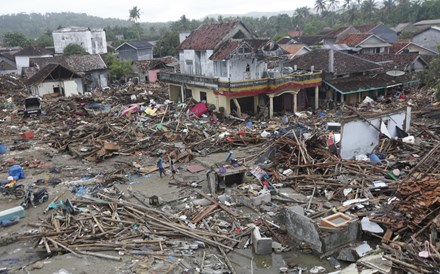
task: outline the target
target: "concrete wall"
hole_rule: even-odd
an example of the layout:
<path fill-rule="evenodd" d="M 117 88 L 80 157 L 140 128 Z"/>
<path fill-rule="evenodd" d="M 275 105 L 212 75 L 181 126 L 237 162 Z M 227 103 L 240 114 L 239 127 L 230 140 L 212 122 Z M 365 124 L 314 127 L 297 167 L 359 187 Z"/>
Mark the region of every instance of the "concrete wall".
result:
<path fill-rule="evenodd" d="M 387 126 L 387 128 L 392 138 L 396 137 L 396 126 L 404 130 L 408 130 L 410 119 L 410 108 L 406 110 L 401 110 L 391 114 L 385 114 L 381 116 L 373 118 L 369 118 L 368 120 L 374 127 L 367 122 L 361 119 L 358 119 L 342 123 L 341 133 L 340 152 L 342 159 L 353 159 L 356 155 L 363 154 L 372 153 L 377 145 L 379 144 L 379 132 L 373 127 L 380 129 L 382 120 Z"/>
<path fill-rule="evenodd" d="M 105 31 L 101 30 L 93 30 L 91 31 L 92 37 L 92 50 L 93 54 L 103 54 L 107 53 L 107 44 Z"/>
<path fill-rule="evenodd" d="M 50 57 L 53 55 L 44 55 L 40 56 L 15 56 L 16 65 L 17 69 L 17 74 L 22 75 L 22 68 L 27 67 L 29 67 L 30 63 L 29 61 L 31 57 L 32 58 L 45 57 Z M 42 69 L 41 67 L 40 69 Z"/>
<path fill-rule="evenodd" d="M 83 31 L 75 31 L 69 32 L 67 31 L 53 32 L 52 36 L 53 36 L 55 51 L 56 54 L 62 54 L 66 46 L 70 44 L 75 44 L 79 45 L 85 49 L 89 54 L 102 54 L 107 53 L 107 46 L 106 39 L 104 31 L 94 31 L 87 30 Z"/>
<path fill-rule="evenodd" d="M 266 63 L 258 61 L 254 58 L 248 58 L 244 59 L 240 58 L 234 58 L 227 61 L 227 65 L 230 77 L 231 77 L 230 81 L 239 81 L 259 79 L 262 78 L 263 73 L 266 69 Z M 220 79 L 223 81 L 228 81 L 228 77 L 221 77 Z M 246 72 L 246 68 L 249 63 L 249 73 Z"/>
<path fill-rule="evenodd" d="M 195 55 L 195 51 L 193 50 L 183 50 L 185 51 L 179 53 L 180 69 L 182 74 L 194 74 Z"/>
<path fill-rule="evenodd" d="M 64 89 L 64 95 L 67 97 L 74 95 L 83 94 L 83 89 L 82 80 L 80 79 L 75 79 L 71 80 L 66 80 L 61 82 L 57 81 L 49 81 L 41 83 L 38 85 L 31 88 L 33 94 L 36 95 L 43 96 L 47 94 L 51 94 L 54 93 L 54 88 L 58 87 Z"/>
<path fill-rule="evenodd" d="M 103 71 L 94 71 L 89 74 L 90 78 L 91 76 L 92 81 L 91 85 L 88 87 L 91 89 L 100 88 L 104 88 L 108 86 L 108 82 L 107 73 L 104 69 Z"/>
<path fill-rule="evenodd" d="M 425 47 L 429 49 L 437 51 L 437 47 L 440 43 L 440 31 L 432 29 L 430 29 L 416 35 L 412 38 L 412 42 L 416 43 Z"/>
<path fill-rule="evenodd" d="M 298 242 L 306 242 L 313 249 L 320 253 L 324 252 L 322 248 L 323 248 L 316 224 L 313 223 L 311 219 L 301 214 L 296 211 L 294 206 L 285 209 L 284 215 L 284 219 L 286 227 L 289 237 Z"/>

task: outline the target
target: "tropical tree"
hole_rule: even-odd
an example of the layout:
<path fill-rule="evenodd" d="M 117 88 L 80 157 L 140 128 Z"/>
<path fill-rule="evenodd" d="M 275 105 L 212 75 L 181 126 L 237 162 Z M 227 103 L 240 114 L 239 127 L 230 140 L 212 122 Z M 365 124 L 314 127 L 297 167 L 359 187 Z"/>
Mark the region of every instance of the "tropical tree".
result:
<path fill-rule="evenodd" d="M 112 54 L 107 54 L 105 61 L 108 68 L 108 71 L 113 82 L 115 80 L 120 80 L 127 77 L 131 76 L 133 73 L 133 69 L 130 62 L 126 61 L 120 60 L 116 54 L 110 53 Z"/>
<path fill-rule="evenodd" d="M 30 41 L 24 34 L 17 32 L 7 32 L 9 33 L 5 33 L 3 37 L 3 42 L 6 46 L 11 47 L 26 47 L 30 45 Z"/>
<path fill-rule="evenodd" d="M 140 9 L 136 6 L 133 7 L 133 8 L 129 10 L 129 21 L 135 22 L 133 27 L 134 31 L 136 34 L 137 39 L 141 39 L 140 38 L 141 29 L 139 24 L 138 21 L 140 18 Z"/>
<path fill-rule="evenodd" d="M 140 14 L 141 12 L 139 7 L 135 6 L 133 8 L 129 10 L 129 21 L 134 21 L 132 22 L 137 23 L 140 18 Z"/>
<path fill-rule="evenodd" d="M 329 10 L 333 10 L 334 11 L 338 8 L 339 4 L 339 0 L 328 0 L 327 4 L 328 3 L 327 9 Z"/>
<path fill-rule="evenodd" d="M 65 47 L 63 51 L 63 55 L 73 55 L 77 54 L 82 55 L 88 54 L 84 48 L 77 44 L 75 44 L 71 43 Z"/>
<path fill-rule="evenodd" d="M 315 0 L 315 5 L 314 7 L 317 12 L 322 15 L 323 12 L 327 10 L 326 4 L 326 0 Z"/>
<path fill-rule="evenodd" d="M 293 17 L 293 19 L 296 23 L 296 25 L 301 26 L 299 27 L 303 28 L 308 19 L 312 16 L 311 15 L 308 7 L 300 7 L 295 10 Z"/>
<path fill-rule="evenodd" d="M 377 3 L 374 1 L 376 0 L 366 0 L 362 2 L 362 10 L 367 20 L 371 22 L 373 15 L 377 9 Z"/>

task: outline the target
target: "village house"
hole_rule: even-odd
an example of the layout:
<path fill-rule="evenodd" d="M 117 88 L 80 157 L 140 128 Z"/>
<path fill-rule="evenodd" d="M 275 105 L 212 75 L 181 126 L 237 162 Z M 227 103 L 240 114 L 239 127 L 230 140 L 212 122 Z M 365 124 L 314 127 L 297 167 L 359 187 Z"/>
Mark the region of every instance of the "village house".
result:
<path fill-rule="evenodd" d="M 148 60 L 153 59 L 153 51 L 154 47 L 153 44 L 148 41 L 144 40 L 139 40 L 135 41 L 131 41 L 125 42 L 119 46 L 114 49 L 118 54 L 121 60 L 133 61 L 137 61 Z"/>
<path fill-rule="evenodd" d="M 81 46 L 84 50 L 90 54 L 103 54 L 107 53 L 107 44 L 105 31 L 102 29 L 93 29 L 82 27 L 76 27 L 72 26 L 56 30 L 52 33 L 54 44 L 55 50 L 55 54 L 63 54 L 65 47 L 71 44 L 75 44 Z"/>
<path fill-rule="evenodd" d="M 26 71 L 26 77 L 31 77 L 35 73 L 43 69 L 50 64 L 59 64 L 72 71 L 77 75 L 80 75 L 83 79 L 83 91 L 92 91 L 97 88 L 104 88 L 108 86 L 108 80 L 107 67 L 102 57 L 98 54 L 94 54 L 92 55 L 80 55 L 60 56 L 41 58 L 31 58 L 30 62 L 31 68 Z"/>
<path fill-rule="evenodd" d="M 15 63 L 15 59 L 12 53 L 8 50 L 2 51 L 0 49 L 0 75 L 7 74 L 16 74 L 17 72 L 16 64 Z"/>
<path fill-rule="evenodd" d="M 59 96 L 64 96 L 68 97 L 74 95 L 83 94 L 83 88 L 82 77 L 69 69 L 59 64 L 50 63 L 42 69 L 36 73 L 25 82 L 27 86 L 29 86 L 30 90 L 33 95 L 42 96 L 52 94 Z"/>
<path fill-rule="evenodd" d="M 299 56 L 311 51 L 312 50 L 308 47 L 302 44 L 284 44 L 279 46 L 287 52 L 288 59 L 291 59 L 297 56 Z"/>
<path fill-rule="evenodd" d="M 169 56 L 165 57 L 148 60 L 140 61 L 133 61 L 133 72 L 139 75 L 139 79 L 141 83 L 155 83 L 158 79 L 158 74 L 162 71 L 174 72 L 178 69 L 176 68 L 179 64 L 179 60 L 174 57 Z"/>
<path fill-rule="evenodd" d="M 355 55 L 333 50 L 321 49 L 317 49 L 295 58 L 285 65 L 296 66 L 299 68 L 307 68 L 313 65 L 315 69 L 323 71 L 323 85 L 319 94 L 320 102 L 320 106 L 328 106 L 331 102 L 335 103 L 338 102 L 350 104 L 354 104 L 360 102 L 367 96 L 374 98 L 381 95 L 387 95 L 387 92 L 398 87 L 405 87 L 419 83 L 416 79 L 413 79 L 413 75 L 407 73 L 402 75 L 394 76 L 388 75 L 381 64 L 365 59 Z M 374 57 L 380 55 L 370 55 Z"/>
<path fill-rule="evenodd" d="M 398 40 L 398 36 L 396 31 L 391 28 L 388 27 L 381 23 L 380 23 L 375 24 L 363 25 L 358 25 L 352 26 L 356 29 L 361 33 L 367 33 L 374 34 L 378 37 L 386 41 L 387 42 L 392 43 Z"/>
<path fill-rule="evenodd" d="M 52 57 L 53 53 L 47 49 L 36 46 L 29 46 L 17 52 L 14 56 L 18 74 L 22 75 L 22 69 L 26 67 L 29 67 L 30 61 L 31 58 L 40 57 Z"/>
<path fill-rule="evenodd" d="M 437 52 L 440 44 L 440 27 L 434 26 L 431 27 L 423 30 L 415 34 L 412 38 L 412 42 L 413 42 L 424 47 Z"/>
<path fill-rule="evenodd" d="M 200 101 L 204 100 L 209 104 L 215 105 L 216 109 L 226 114 L 235 113 L 239 115 L 243 112 L 256 114 L 267 110 L 269 116 L 273 116 L 273 112 L 286 110 L 297 111 L 297 98 L 307 93 L 318 96 L 318 88 L 321 84 L 321 71 L 292 71 L 283 74 L 283 68 L 279 66 L 269 69 L 267 65 L 270 59 L 279 58 L 286 53 L 280 46 L 270 39 L 257 39 L 240 20 L 231 22 L 206 24 L 201 26 L 186 37 L 179 46 L 180 73 L 160 72 L 161 81 L 169 84 L 169 96 L 171 100 L 181 102 L 190 97 Z"/>
<path fill-rule="evenodd" d="M 357 52 L 363 54 L 374 54 L 389 53 L 391 46 L 392 45 L 374 34 L 366 33 L 352 33 L 345 36 L 345 37 L 337 41 L 336 44 L 346 45 L 350 47 L 353 52 Z"/>

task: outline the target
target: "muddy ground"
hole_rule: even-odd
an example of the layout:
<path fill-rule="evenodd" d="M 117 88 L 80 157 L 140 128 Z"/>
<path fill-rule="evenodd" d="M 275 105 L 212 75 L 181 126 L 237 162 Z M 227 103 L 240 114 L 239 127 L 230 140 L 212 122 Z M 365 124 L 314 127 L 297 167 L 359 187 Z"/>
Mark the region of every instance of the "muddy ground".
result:
<path fill-rule="evenodd" d="M 113 252 L 108 252 L 109 255 L 121 255 L 123 261 L 119 262 L 88 256 L 83 256 L 79 258 L 71 254 L 58 254 L 45 259 L 45 254 L 37 253 L 33 247 L 36 243 L 35 239 L 26 241 L 21 241 L 5 246 L 0 246 L 0 268 L 10 269 L 9 273 L 31 273 L 35 274 L 52 273 L 70 273 L 74 274 L 87 273 L 182 273 L 182 268 L 172 266 L 179 263 L 177 258 L 168 258 L 168 262 L 147 257 L 134 257 Z M 136 162 L 145 166 L 154 166 L 156 159 L 147 155 L 113 157 L 97 164 L 75 158 L 65 153 L 59 153 L 41 143 L 33 142 L 31 149 L 20 151 L 9 151 L 0 157 L 2 164 L 9 161 L 30 162 L 35 161 L 40 162 L 40 166 L 33 168 L 25 168 L 26 178 L 18 182 L 27 185 L 42 179 L 60 178 L 63 182 L 74 181 L 92 175 L 111 172 L 122 164 Z M 237 249 L 229 254 L 232 262 L 238 273 L 280 273 L 280 267 L 287 266 L 298 266 L 310 268 L 317 265 L 325 267 L 329 271 L 334 270 L 326 259 L 322 260 L 306 251 L 294 249 L 288 252 L 266 256 L 253 254 L 252 247 L 245 249 Z M 127 183 L 116 185 L 123 192 L 137 191 L 147 197 L 156 195 L 167 201 L 179 198 L 180 191 L 182 187 L 169 184 L 172 180 L 170 176 L 161 177 L 155 172 L 146 176 L 131 176 Z M 45 217 L 44 211 L 51 200 L 58 195 L 64 192 L 65 198 L 74 196 L 67 187 L 58 185 L 54 187 L 46 185 L 50 195 L 49 202 L 26 210 L 26 217 L 21 219 L 19 223 L 9 227 L 0 228 L 0 238 L 16 233 L 20 234 L 38 229 L 36 225 L 40 219 Z M 202 181 L 201 188 L 207 192 L 206 171 L 193 174 L 186 170 L 187 166 L 196 163 L 201 163 L 206 167 L 226 159 L 227 152 L 201 157 L 196 157 L 191 163 L 176 165 L 178 172 L 176 176 L 177 180 L 182 179 L 186 181 Z M 215 263 L 218 257 L 222 262 L 224 260 L 216 248 L 207 246 L 185 256 L 182 260 L 190 262 L 195 261 L 200 262 L 203 252 Z M 0 197 L 0 211 L 19 205 L 21 201 L 10 197 Z M 233 151 L 235 157 L 247 155 L 252 148 Z M 1 179 L 7 179 L 7 167 L 3 166 L 0 175 Z M 60 173 L 49 173 L 52 166 L 60 169 Z M 255 218 L 259 215 L 254 211 L 250 212 Z M 131 202 L 138 202 L 132 198 Z"/>

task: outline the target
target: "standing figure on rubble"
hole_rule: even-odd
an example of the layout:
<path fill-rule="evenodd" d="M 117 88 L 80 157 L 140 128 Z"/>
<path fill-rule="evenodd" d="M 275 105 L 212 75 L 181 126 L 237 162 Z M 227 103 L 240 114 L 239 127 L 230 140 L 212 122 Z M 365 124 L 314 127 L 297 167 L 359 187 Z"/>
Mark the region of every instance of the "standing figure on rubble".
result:
<path fill-rule="evenodd" d="M 160 175 L 161 179 L 163 174 L 164 176 L 165 174 L 165 170 L 163 166 L 163 163 L 164 161 L 162 157 L 162 153 L 159 153 L 158 155 L 159 157 L 157 163 L 157 167 L 159 171 Z"/>
<path fill-rule="evenodd" d="M 174 177 L 176 173 L 175 167 L 174 164 L 174 157 L 175 156 L 171 155 L 169 157 L 169 165 L 171 173 L 171 179 L 174 179 Z"/>

